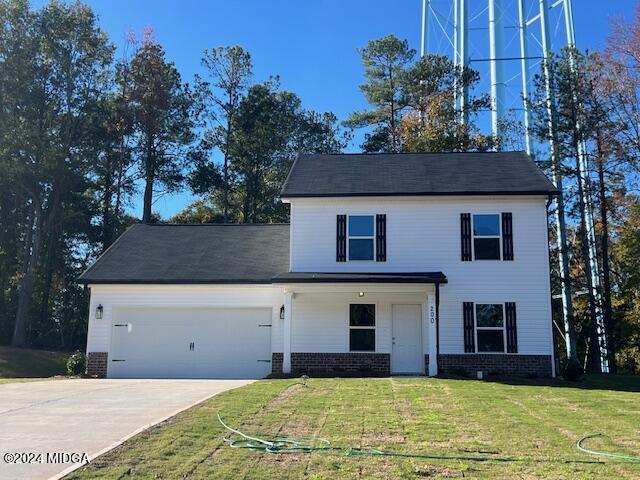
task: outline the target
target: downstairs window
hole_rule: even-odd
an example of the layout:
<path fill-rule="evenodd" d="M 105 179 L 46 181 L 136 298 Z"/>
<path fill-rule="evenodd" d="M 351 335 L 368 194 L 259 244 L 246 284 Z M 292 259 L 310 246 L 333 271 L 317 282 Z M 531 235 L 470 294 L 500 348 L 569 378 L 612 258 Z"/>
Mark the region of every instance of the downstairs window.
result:
<path fill-rule="evenodd" d="M 375 351 L 375 304 L 351 304 L 349 314 L 349 351 L 371 352 Z"/>
<path fill-rule="evenodd" d="M 494 352 L 501 353 L 505 352 L 504 315 L 502 304 L 475 304 L 475 311 L 476 330 L 477 340 L 477 352 Z"/>

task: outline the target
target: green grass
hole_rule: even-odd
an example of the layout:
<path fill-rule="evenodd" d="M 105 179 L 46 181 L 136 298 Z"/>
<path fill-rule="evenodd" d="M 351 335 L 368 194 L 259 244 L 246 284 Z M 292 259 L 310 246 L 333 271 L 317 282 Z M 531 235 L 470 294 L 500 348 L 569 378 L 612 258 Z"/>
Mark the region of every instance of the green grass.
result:
<path fill-rule="evenodd" d="M 68 353 L 39 350 L 24 349 L 0 346 L 0 382 L 5 383 L 8 381 L 16 381 L 16 379 L 49 377 L 57 375 L 66 375 L 66 361 L 69 355 Z"/>
<path fill-rule="evenodd" d="M 575 448 L 576 440 L 587 433 L 602 432 L 610 437 L 590 440 L 587 447 L 640 455 L 640 378 L 622 377 L 611 379 L 591 377 L 581 384 L 514 382 L 482 382 L 470 380 L 414 378 L 373 379 L 311 379 L 308 386 L 296 385 L 287 389 L 296 380 L 265 380 L 219 395 L 135 437 L 69 476 L 74 479 L 116 478 L 193 479 L 243 479 L 430 478 L 545 479 L 640 478 L 640 465 L 598 459 L 578 452 Z M 309 454 L 269 454 L 251 450 L 230 448 L 222 440 L 224 432 L 216 417 L 219 410 L 227 423 L 250 433 L 269 433 L 299 437 L 318 436 L 329 439 L 335 446 L 372 447 L 399 452 L 454 456 L 516 457 L 523 460 L 514 462 L 416 459 L 392 457 L 352 456 L 324 452 Z"/>

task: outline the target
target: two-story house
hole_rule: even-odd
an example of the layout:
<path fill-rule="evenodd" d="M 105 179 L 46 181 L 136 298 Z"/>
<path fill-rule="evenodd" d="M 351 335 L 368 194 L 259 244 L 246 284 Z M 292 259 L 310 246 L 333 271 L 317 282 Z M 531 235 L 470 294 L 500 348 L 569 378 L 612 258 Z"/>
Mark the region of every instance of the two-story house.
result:
<path fill-rule="evenodd" d="M 89 374 L 102 377 L 260 378 L 270 374 L 429 374 L 460 371 L 555 376 L 551 312 L 546 203 L 558 192 L 527 154 L 516 152 L 484 153 L 299 155 L 282 190 L 282 201 L 290 205 L 290 224 L 204 225 L 136 225 L 127 230 L 80 279 L 92 289 L 87 347 Z"/>

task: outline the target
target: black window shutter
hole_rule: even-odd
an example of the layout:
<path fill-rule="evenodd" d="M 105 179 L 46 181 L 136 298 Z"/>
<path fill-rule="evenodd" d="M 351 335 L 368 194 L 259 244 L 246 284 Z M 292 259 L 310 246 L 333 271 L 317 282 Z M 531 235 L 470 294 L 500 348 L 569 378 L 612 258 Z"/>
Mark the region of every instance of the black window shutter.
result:
<path fill-rule="evenodd" d="M 508 212 L 502 212 L 502 232 L 503 254 L 503 260 L 510 261 L 514 260 L 513 243 L 513 232 L 512 217 L 512 213 Z"/>
<path fill-rule="evenodd" d="M 381 262 L 386 262 L 386 214 L 376 214 L 376 261 Z"/>
<path fill-rule="evenodd" d="M 472 239 L 471 232 L 471 213 L 460 213 L 461 227 L 461 261 L 472 261 L 472 252 L 471 243 Z"/>
<path fill-rule="evenodd" d="M 336 262 L 346 262 L 346 242 L 347 238 L 346 231 L 346 215 L 342 214 L 337 215 L 336 234 Z"/>
<path fill-rule="evenodd" d="M 474 306 L 473 302 L 463 302 L 463 309 L 464 331 L 464 349 L 465 353 L 475 353 L 475 342 L 474 321 L 473 310 Z"/>
<path fill-rule="evenodd" d="M 506 326 L 507 348 L 507 353 L 518 353 L 517 334 L 516 311 L 516 304 L 513 302 L 505 302 L 506 318 Z"/>

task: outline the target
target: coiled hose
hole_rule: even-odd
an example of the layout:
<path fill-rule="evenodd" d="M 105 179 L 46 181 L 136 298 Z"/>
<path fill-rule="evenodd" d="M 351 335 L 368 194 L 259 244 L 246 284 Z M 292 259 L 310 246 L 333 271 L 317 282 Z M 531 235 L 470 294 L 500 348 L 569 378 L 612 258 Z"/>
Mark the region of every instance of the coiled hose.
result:
<path fill-rule="evenodd" d="M 293 438 L 284 436 L 260 435 L 249 435 L 226 424 L 218 411 L 217 417 L 220 423 L 230 434 L 224 436 L 223 440 L 232 448 L 246 448 L 274 454 L 326 452 L 340 453 L 346 455 L 365 455 L 440 460 L 458 460 L 483 462 L 487 461 L 498 462 L 529 462 L 602 464 L 602 461 L 575 459 L 544 459 L 509 457 L 487 456 L 466 456 L 405 453 L 372 448 L 352 447 L 334 447 L 329 440 L 317 437 L 307 437 Z M 640 463 L 640 457 L 592 450 L 583 447 L 584 442 L 591 438 L 604 435 L 600 433 L 593 433 L 580 438 L 576 443 L 576 448 L 586 454 L 610 458 L 626 463 Z M 286 388 L 300 384 L 307 387 L 308 376 L 303 376 L 299 382 L 290 384 Z M 240 438 L 234 439 L 233 434 Z"/>
<path fill-rule="evenodd" d="M 219 412 L 218 421 L 230 433 L 224 436 L 223 440 L 232 448 L 245 448 L 273 454 L 329 452 L 350 456 L 363 455 L 410 458 L 433 460 L 455 460 L 485 462 L 499 462 L 503 463 L 514 462 L 574 463 L 595 464 L 601 464 L 605 462 L 595 460 L 569 459 L 544 459 L 509 457 L 491 456 L 469 456 L 422 454 L 407 453 L 370 448 L 354 447 L 341 447 L 333 446 L 329 440 L 317 437 L 308 437 L 292 438 L 284 436 L 260 435 L 250 435 L 231 427 L 224 422 Z"/>

